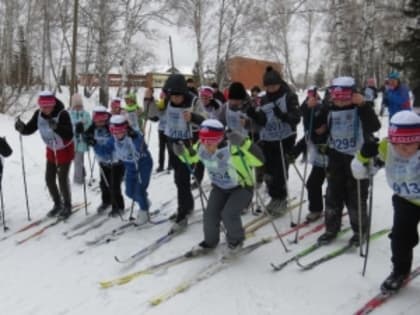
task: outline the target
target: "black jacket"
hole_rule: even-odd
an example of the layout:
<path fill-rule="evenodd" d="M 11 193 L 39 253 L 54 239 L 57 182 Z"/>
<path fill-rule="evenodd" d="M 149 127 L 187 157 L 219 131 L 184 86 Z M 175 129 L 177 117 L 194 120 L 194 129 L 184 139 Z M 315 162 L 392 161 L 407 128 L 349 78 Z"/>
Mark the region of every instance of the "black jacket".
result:
<path fill-rule="evenodd" d="M 41 113 L 42 117 L 48 120 L 49 119 L 57 117 L 61 111 L 64 111 L 60 114 L 58 122 L 57 129 L 53 131 L 58 134 L 63 140 L 69 140 L 73 138 L 73 127 L 69 113 L 64 109 L 64 105 L 60 100 L 56 98 L 56 104 L 51 114 L 47 116 Z M 34 133 L 38 128 L 38 116 L 40 111 L 38 108 L 34 113 L 30 120 L 25 126 L 22 132 L 23 135 L 29 135 Z"/>

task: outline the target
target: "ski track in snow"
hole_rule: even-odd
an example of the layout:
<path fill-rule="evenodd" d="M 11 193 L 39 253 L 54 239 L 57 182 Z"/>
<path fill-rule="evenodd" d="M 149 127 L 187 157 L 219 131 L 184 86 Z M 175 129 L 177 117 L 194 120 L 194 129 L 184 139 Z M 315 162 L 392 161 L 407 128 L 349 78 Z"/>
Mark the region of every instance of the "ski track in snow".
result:
<path fill-rule="evenodd" d="M 76 255 L 77 250 L 85 247 L 85 242 L 122 224 L 119 219 L 111 219 L 99 228 L 69 240 L 61 234 L 84 219 L 84 208 L 65 223 L 61 223 L 49 230 L 40 237 L 18 246 L 14 243 L 39 229 L 34 228 L 14 236 L 0 243 L 0 313 L 9 315 L 140 314 L 158 315 L 163 314 L 229 314 L 260 315 L 283 314 L 351 314 L 377 293 L 380 284 L 390 271 L 390 240 L 385 236 L 371 243 L 366 277 L 361 276 L 363 260 L 356 251 L 350 252 L 308 271 L 302 271 L 292 262 L 280 272 L 272 272 L 269 262 L 280 262 L 294 255 L 314 242 L 320 234 L 310 235 L 296 245 L 286 243 L 291 252 L 286 255 L 278 239 L 231 263 L 213 276 L 197 284 L 157 307 L 148 306 L 149 299 L 173 287 L 200 270 L 216 258 L 217 254 L 195 259 L 156 273 L 140 277 L 125 285 L 102 290 L 97 283 L 151 265 L 180 254 L 202 240 L 202 224 L 191 225 L 188 230 L 137 263 L 127 266 L 116 263 L 113 256 L 126 257 L 148 245 L 168 231 L 170 222 L 140 231 L 133 230 L 127 231 L 114 242 L 89 249 L 83 255 Z M 5 160 L 3 183 L 7 224 L 12 232 L 27 224 L 18 134 L 14 130 L 12 117 L 0 115 L 0 136 L 6 136 L 14 151 L 12 156 Z M 30 207 L 33 220 L 43 217 L 52 205 L 44 182 L 45 158 L 45 149 L 38 133 L 23 138 Z M 392 220 L 391 193 L 382 170 L 375 178 L 372 232 L 391 226 Z M 398 314 L 411 315 L 418 314 L 420 305 L 420 280 L 416 280 L 372 314 L 394 315 Z M 161 203 L 172 200 L 158 217 L 168 215 L 176 211 L 176 193 L 172 174 L 152 177 L 149 192 L 153 210 L 158 208 Z M 351 232 L 347 232 L 336 242 L 303 258 L 301 262 L 307 262 L 344 243 L 351 237 Z M 291 196 L 299 196 L 301 184 L 292 166 L 289 171 L 289 188 Z M 88 189 L 89 211 L 92 215 L 100 201 L 100 193 Z M 153 123 L 150 147 L 157 167 L 157 124 Z M 73 202 L 83 201 L 83 187 L 72 184 Z M 256 233 L 249 243 L 256 241 L 261 236 L 274 234 L 272 227 L 268 225 Z M 291 218 L 287 215 L 275 222 L 281 232 L 289 228 Z M 381 137 L 386 134 L 387 117 L 382 119 Z M 95 104 L 94 98 L 85 101 L 86 109 L 91 110 Z M 420 263 L 419 249 L 415 252 L 414 267 Z M 302 217 L 307 214 L 307 203 L 304 203 Z M 28 113 L 22 117 L 26 122 L 32 115 Z M 196 199 L 196 209 L 201 209 L 200 200 Z M 251 214 L 246 214 L 244 221 L 254 218 Z M 303 172 L 303 164 L 297 161 L 298 168 Z M 68 95 L 64 94 L 60 98 L 68 101 Z M 94 177 L 98 178 L 98 169 L 96 165 Z M 126 209 L 132 202 L 126 198 Z M 283 239 L 293 239 L 294 233 Z M 348 219 L 343 217 L 343 223 L 348 224 Z M 89 163 L 85 157 L 86 168 Z"/>

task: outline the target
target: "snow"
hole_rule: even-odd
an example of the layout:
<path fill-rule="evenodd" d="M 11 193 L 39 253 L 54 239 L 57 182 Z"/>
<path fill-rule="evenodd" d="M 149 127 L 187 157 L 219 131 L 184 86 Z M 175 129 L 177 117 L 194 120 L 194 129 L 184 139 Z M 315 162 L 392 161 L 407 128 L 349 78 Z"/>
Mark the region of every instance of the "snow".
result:
<path fill-rule="evenodd" d="M 182 314 L 186 315 L 199 314 L 351 314 L 369 298 L 377 293 L 378 286 L 390 271 L 390 246 L 388 237 L 383 237 L 371 243 L 367 274 L 363 278 L 361 274 L 363 261 L 356 250 L 308 271 L 301 271 L 293 262 L 279 273 L 273 273 L 269 263 L 283 261 L 314 242 L 319 234 L 308 236 L 296 245 L 287 243 L 288 236 L 284 238 L 291 252 L 286 255 L 278 239 L 239 259 L 215 275 L 156 307 L 149 306 L 148 299 L 173 287 L 214 260 L 217 254 L 195 259 L 152 275 L 143 276 L 125 285 L 104 289 L 100 288 L 99 281 L 106 280 L 137 270 L 180 254 L 202 240 L 202 224 L 191 225 L 188 230 L 141 261 L 129 266 L 118 264 L 113 259 L 114 255 L 124 258 L 144 247 L 168 231 L 169 223 L 138 231 L 127 232 L 115 242 L 87 250 L 84 254 L 77 254 L 77 250 L 84 247 L 84 242 L 121 224 L 120 219 L 110 219 L 104 226 L 85 235 L 68 240 L 61 234 L 86 217 L 83 209 L 66 222 L 46 231 L 42 236 L 18 246 L 15 242 L 34 232 L 37 228 L 15 235 L 0 243 L 0 308 L 2 314 L 18 315 L 73 314 Z M 27 224 L 18 133 L 13 128 L 14 117 L 0 115 L 0 136 L 5 136 L 15 152 L 5 162 L 3 184 L 7 224 L 12 232 Z M 38 134 L 22 137 L 32 219 L 42 218 L 52 205 L 44 182 L 45 158 L 44 146 Z M 390 226 L 392 222 L 391 194 L 382 170 L 375 178 L 372 232 Z M 379 309 L 375 314 L 418 314 L 420 299 L 420 282 L 417 278 L 396 299 L 392 299 Z M 163 175 L 152 179 L 149 191 L 154 209 L 167 200 L 172 200 L 164 214 L 176 211 L 176 195 L 172 175 Z M 335 242 L 302 259 L 306 263 L 346 242 L 352 234 L 348 232 Z M 294 170 L 290 168 L 290 196 L 300 196 L 301 183 Z M 100 195 L 88 188 L 89 211 L 92 215 L 100 201 Z M 154 158 L 157 158 L 157 125 L 153 124 L 151 130 L 150 145 Z M 268 225 L 256 233 L 247 243 L 256 242 L 260 237 L 274 234 L 272 227 Z M 291 223 L 288 215 L 275 221 L 280 231 L 286 231 Z M 73 202 L 83 201 L 82 187 L 72 184 Z M 86 100 L 85 107 L 90 110 L 95 104 L 95 100 Z M 420 263 L 419 250 L 416 250 L 413 267 Z M 383 118 L 382 137 L 386 134 L 387 118 Z M 246 214 L 243 221 L 251 220 L 252 214 Z M 348 217 L 343 217 L 343 224 L 348 226 Z M 303 164 L 297 162 L 298 167 L 303 174 Z M 303 207 L 303 215 L 307 214 L 307 203 Z M 200 208 L 200 202 L 196 200 L 196 209 Z M 22 119 L 29 120 L 29 112 Z M 61 99 L 69 100 L 66 93 Z M 132 202 L 126 198 L 126 206 Z"/>

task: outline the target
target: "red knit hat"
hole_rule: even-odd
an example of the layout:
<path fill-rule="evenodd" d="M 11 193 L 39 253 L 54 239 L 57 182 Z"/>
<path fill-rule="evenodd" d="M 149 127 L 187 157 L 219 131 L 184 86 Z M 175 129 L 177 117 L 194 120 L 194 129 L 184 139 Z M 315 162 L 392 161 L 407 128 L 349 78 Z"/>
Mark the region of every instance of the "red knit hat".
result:
<path fill-rule="evenodd" d="M 121 108 L 121 104 L 122 102 L 121 98 L 115 97 L 117 98 L 113 98 L 111 101 L 110 107 L 113 109 L 119 109 Z"/>
<path fill-rule="evenodd" d="M 406 144 L 413 143 L 420 143 L 420 117 L 414 112 L 408 110 L 404 110 L 396 113 L 392 117 L 390 122 L 390 126 L 388 132 L 388 138 L 391 143 L 396 144 L 402 143 Z"/>
<path fill-rule="evenodd" d="M 201 88 L 200 86 L 199 93 L 200 97 L 205 98 L 212 99 L 214 91 L 212 87 L 206 86 L 202 86 Z"/>
<path fill-rule="evenodd" d="M 94 107 L 93 112 L 92 118 L 93 122 L 101 122 L 106 121 L 110 118 L 110 114 L 104 106 L 99 105 Z"/>
<path fill-rule="evenodd" d="M 206 144 L 217 144 L 221 142 L 223 140 L 224 136 L 224 128 L 223 124 L 219 121 L 215 119 L 208 119 L 204 121 L 203 121 L 200 127 L 199 134 L 199 138 L 201 143 Z"/>
<path fill-rule="evenodd" d="M 354 90 L 355 82 L 353 78 L 351 77 L 338 77 L 334 79 L 333 79 L 331 83 L 332 86 L 330 87 L 329 92 L 330 90 L 331 99 L 334 101 L 349 101 L 352 99 L 352 95 Z"/>
<path fill-rule="evenodd" d="M 56 103 L 56 99 L 53 93 L 49 91 L 43 91 L 39 93 L 38 102 L 39 107 L 44 108 L 54 107 Z"/>
<path fill-rule="evenodd" d="M 128 127 L 128 123 L 124 115 L 114 115 L 111 117 L 110 124 L 110 131 L 113 135 L 120 134 L 127 131 Z"/>

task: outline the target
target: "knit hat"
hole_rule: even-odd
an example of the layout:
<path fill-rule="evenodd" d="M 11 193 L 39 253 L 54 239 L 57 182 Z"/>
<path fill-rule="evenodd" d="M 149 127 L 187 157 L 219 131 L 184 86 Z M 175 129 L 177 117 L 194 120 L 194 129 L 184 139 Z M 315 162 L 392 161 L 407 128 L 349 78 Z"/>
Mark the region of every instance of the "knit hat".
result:
<path fill-rule="evenodd" d="M 122 102 L 121 98 L 116 97 L 111 100 L 111 104 L 110 105 L 111 109 L 119 109 L 121 108 L 121 104 Z"/>
<path fill-rule="evenodd" d="M 392 79 L 399 80 L 401 79 L 400 73 L 397 71 L 394 70 L 392 71 L 388 74 L 388 79 Z"/>
<path fill-rule="evenodd" d="M 234 82 L 230 84 L 229 89 L 228 98 L 231 99 L 239 100 L 243 100 L 247 97 L 247 93 L 242 83 L 240 82 Z"/>
<path fill-rule="evenodd" d="M 224 136 L 224 128 L 223 124 L 219 121 L 215 119 L 206 119 L 208 120 L 204 120 L 200 126 L 199 135 L 200 142 L 204 144 L 217 144 L 221 142 L 223 140 Z"/>
<path fill-rule="evenodd" d="M 316 97 L 317 95 L 317 87 L 315 86 L 310 86 L 307 91 L 307 96 L 310 97 Z"/>
<path fill-rule="evenodd" d="M 266 67 L 266 71 L 263 76 L 263 84 L 264 86 L 281 84 L 282 83 L 282 79 L 280 73 L 271 66 Z"/>
<path fill-rule="evenodd" d="M 110 114 L 104 106 L 100 105 L 93 107 L 93 111 L 92 118 L 93 122 L 103 122 L 108 120 L 110 116 Z"/>
<path fill-rule="evenodd" d="M 352 77 L 348 77 L 344 76 L 342 77 L 338 77 L 332 80 L 329 90 L 331 98 L 334 101 L 349 101 L 351 100 L 355 85 L 355 81 Z"/>
<path fill-rule="evenodd" d="M 212 87 L 208 86 L 201 86 L 199 90 L 199 95 L 201 98 L 205 98 L 212 99 L 214 91 Z"/>
<path fill-rule="evenodd" d="M 410 143 L 420 143 L 420 117 L 414 112 L 408 110 L 404 110 L 394 114 L 390 121 L 390 126 L 388 132 L 388 138 L 390 142 L 394 144 L 403 143 L 407 144 Z"/>
<path fill-rule="evenodd" d="M 168 77 L 168 78 L 165 83 L 163 89 L 168 95 L 178 95 L 182 94 L 184 95 L 188 94 L 188 89 L 186 81 L 184 76 L 180 74 L 173 74 Z"/>
<path fill-rule="evenodd" d="M 45 90 L 45 91 L 40 92 L 38 98 L 38 103 L 39 107 L 44 108 L 54 107 L 56 103 L 56 99 L 53 93 L 50 91 Z"/>
<path fill-rule="evenodd" d="M 110 124 L 110 131 L 113 135 L 120 134 L 127 131 L 128 127 L 128 123 L 124 115 L 114 115 L 111 117 Z"/>
<path fill-rule="evenodd" d="M 79 93 L 76 93 L 72 95 L 71 100 L 71 105 L 72 107 L 77 106 L 83 106 L 83 102 L 82 97 Z"/>
<path fill-rule="evenodd" d="M 133 103 L 136 103 L 137 101 L 135 93 L 131 93 L 127 94 L 124 98 L 127 104 L 127 101 L 129 101 Z"/>

